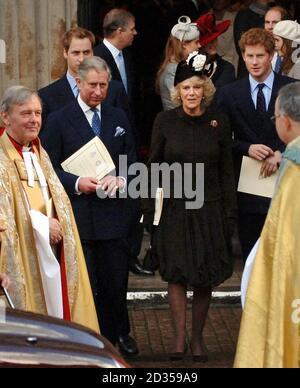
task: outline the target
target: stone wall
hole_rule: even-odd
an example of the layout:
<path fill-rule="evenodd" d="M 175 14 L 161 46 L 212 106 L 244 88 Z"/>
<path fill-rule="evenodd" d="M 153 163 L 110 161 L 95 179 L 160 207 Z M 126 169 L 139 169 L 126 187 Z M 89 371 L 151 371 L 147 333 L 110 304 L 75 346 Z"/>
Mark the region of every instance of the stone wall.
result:
<path fill-rule="evenodd" d="M 0 38 L 5 40 L 7 49 L 6 56 L 6 64 L 0 64 L 0 99 L 3 92 L 8 86 L 20 84 L 37 89 L 48 84 L 62 75 L 65 70 L 65 62 L 62 54 L 63 50 L 61 44 L 62 36 L 66 30 L 75 25 L 77 20 L 77 0 L 0 0 Z"/>

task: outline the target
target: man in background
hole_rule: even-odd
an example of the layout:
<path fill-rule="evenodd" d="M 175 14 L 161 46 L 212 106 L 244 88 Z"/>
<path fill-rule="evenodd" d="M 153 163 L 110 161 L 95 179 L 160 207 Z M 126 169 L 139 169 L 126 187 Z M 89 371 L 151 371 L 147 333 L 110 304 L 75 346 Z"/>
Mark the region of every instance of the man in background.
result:
<path fill-rule="evenodd" d="M 95 39 L 94 34 L 90 31 L 79 27 L 75 27 L 65 33 L 62 41 L 63 43 L 63 55 L 67 64 L 67 71 L 65 75 L 53 83 L 39 90 L 39 96 L 41 97 L 43 104 L 43 127 L 45 126 L 46 120 L 49 114 L 64 107 L 69 103 L 74 101 L 78 96 L 79 91 L 77 86 L 76 79 L 79 65 L 87 58 L 91 58 L 93 55 L 93 47 L 95 43 Z M 120 82 L 114 81 L 110 83 L 107 99 L 107 102 L 114 106 L 121 108 L 128 114 L 129 110 L 128 99 Z"/>
<path fill-rule="evenodd" d="M 288 13 L 284 8 L 279 6 L 275 6 L 275 7 L 270 8 L 267 12 L 265 16 L 264 28 L 273 35 L 273 30 L 277 23 L 283 20 L 289 20 L 290 18 L 289 14 Z M 281 74 L 281 69 L 282 59 L 278 54 L 276 50 L 272 61 L 272 67 L 275 72 Z"/>

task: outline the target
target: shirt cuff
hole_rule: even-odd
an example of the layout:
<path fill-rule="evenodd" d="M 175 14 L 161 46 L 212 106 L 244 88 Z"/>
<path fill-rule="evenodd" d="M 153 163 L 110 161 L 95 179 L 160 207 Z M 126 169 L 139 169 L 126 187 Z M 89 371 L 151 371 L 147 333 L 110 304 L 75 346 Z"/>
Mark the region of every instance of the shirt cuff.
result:
<path fill-rule="evenodd" d="M 82 177 L 79 177 L 76 182 L 75 185 L 75 194 L 78 195 L 82 195 L 82 192 L 79 191 L 79 182 L 81 178 Z"/>
<path fill-rule="evenodd" d="M 120 188 L 119 191 L 121 194 L 125 193 L 127 184 L 127 182 L 126 178 L 122 177 L 123 176 L 118 176 L 118 178 L 122 180 L 124 182 L 124 186 L 121 190 Z"/>

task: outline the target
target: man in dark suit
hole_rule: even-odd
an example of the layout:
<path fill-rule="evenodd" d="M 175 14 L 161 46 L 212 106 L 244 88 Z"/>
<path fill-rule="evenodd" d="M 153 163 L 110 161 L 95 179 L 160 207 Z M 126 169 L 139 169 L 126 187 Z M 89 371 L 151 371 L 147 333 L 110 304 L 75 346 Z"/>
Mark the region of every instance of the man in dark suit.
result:
<path fill-rule="evenodd" d="M 247 69 L 249 73 L 248 77 L 225 86 L 219 90 L 217 101 L 218 108 L 227 113 L 231 122 L 233 137 L 233 155 L 237 182 L 239 178 L 242 156 L 248 156 L 262 162 L 261 174 L 268 177 L 277 171 L 281 160 L 281 154 L 284 149 L 284 145 L 278 137 L 274 123 L 269 119 L 274 115 L 275 103 L 279 88 L 295 80 L 275 74 L 272 70 L 272 60 L 275 48 L 274 39 L 268 32 L 260 28 L 254 28 L 243 34 L 240 42 L 240 46 Z M 239 219 L 239 232 L 244 261 L 259 236 L 263 226 L 270 202 L 268 198 L 242 193 L 238 193 Z"/>
<path fill-rule="evenodd" d="M 94 55 L 103 58 L 107 63 L 111 70 L 113 80 L 121 81 L 129 99 L 130 110 L 129 119 L 134 131 L 136 144 L 139 145 L 139 135 L 136 128 L 137 116 L 139 101 L 136 83 L 136 76 L 133 62 L 129 48 L 132 44 L 137 33 L 135 27 L 135 17 L 128 11 L 124 9 L 113 9 L 106 14 L 103 23 L 103 31 L 104 39 L 94 50 Z M 137 259 L 141 246 L 143 234 L 143 228 L 139 221 L 141 217 L 141 212 L 138 200 L 131 201 L 132 213 L 136 214 L 135 222 L 133 221 L 130 235 L 128 237 L 131 250 L 131 255 L 129 265 L 131 272 L 143 276 L 154 275 L 154 273 L 143 268 Z"/>
<path fill-rule="evenodd" d="M 71 200 L 81 239 L 99 316 L 102 334 L 108 338 L 113 344 L 118 343 L 120 350 L 129 355 L 137 354 L 138 350 L 134 340 L 129 335 L 130 329 L 128 317 L 126 298 L 128 277 L 128 252 L 126 239 L 128 234 L 130 223 L 130 218 L 127 207 L 127 200 L 123 198 L 112 198 L 117 190 L 123 191 L 125 185 L 124 178 L 118 176 L 108 175 L 99 182 L 93 177 L 79 177 L 64 171 L 60 164 L 96 136 L 100 137 L 110 154 L 115 164 L 117 175 L 119 168 L 119 155 L 127 155 L 129 164 L 135 162 L 136 157 L 134 140 L 128 119 L 123 111 L 105 103 L 109 82 L 111 77 L 110 70 L 105 61 L 97 57 L 92 57 L 84 60 L 79 66 L 76 80 L 79 91 L 78 98 L 60 110 L 53 113 L 48 117 L 44 131 L 41 136 L 42 143 L 48 152 L 54 167 Z M 100 199 L 95 192 L 99 187 L 109 195 L 106 199 Z"/>
<path fill-rule="evenodd" d="M 67 63 L 67 72 L 63 77 L 51 84 L 39 90 L 39 96 L 41 97 L 43 104 L 43 127 L 44 127 L 47 117 L 50 113 L 60 109 L 77 98 L 79 92 L 76 83 L 76 79 L 78 67 L 85 58 L 89 58 L 93 56 L 93 47 L 95 43 L 95 38 L 92 32 L 83 28 L 75 27 L 66 32 L 62 40 L 64 49 L 63 55 Z M 105 102 L 122 109 L 129 115 L 129 103 L 128 98 L 123 88 L 122 83 L 114 80 L 109 85 L 108 95 Z"/>
<path fill-rule="evenodd" d="M 134 38 L 137 33 L 135 27 L 135 18 L 130 12 L 124 9 L 113 9 L 108 12 L 103 21 L 103 28 L 104 40 L 99 45 L 94 48 L 94 55 L 102 58 L 106 61 L 112 72 L 112 79 L 117 80 L 122 82 L 128 96 L 131 108 L 133 108 L 133 106 L 135 95 L 135 75 L 134 66 L 130 51 L 127 49 L 132 45 Z"/>

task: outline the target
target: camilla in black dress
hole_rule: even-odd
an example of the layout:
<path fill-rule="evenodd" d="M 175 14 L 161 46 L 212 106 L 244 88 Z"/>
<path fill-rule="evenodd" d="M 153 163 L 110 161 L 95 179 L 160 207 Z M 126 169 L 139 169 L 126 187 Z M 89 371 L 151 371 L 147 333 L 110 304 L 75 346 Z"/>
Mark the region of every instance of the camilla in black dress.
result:
<path fill-rule="evenodd" d="M 198 287 L 217 286 L 232 275 L 233 261 L 228 249 L 230 236 L 234 225 L 236 213 L 235 196 L 231 149 L 230 128 L 226 117 L 213 111 L 207 111 L 199 116 L 190 116 L 184 112 L 183 108 L 179 107 L 170 111 L 160 113 L 155 122 L 153 132 L 152 150 L 149 163 L 166 162 L 170 164 L 178 162 L 182 165 L 186 163 L 204 163 L 204 204 L 200 209 L 192 210 L 186 210 L 186 198 L 178 199 L 165 199 L 160 223 L 153 237 L 153 250 L 158 257 L 160 273 L 164 281 Z"/>
<path fill-rule="evenodd" d="M 191 65 L 193 57 L 181 63 L 177 71 L 175 81 L 177 100 L 181 105 L 175 109 L 159 113 L 154 123 L 149 168 L 152 163 L 178 163 L 183 167 L 186 162 L 194 166 L 192 177 L 194 189 L 196 184 L 195 167 L 197 163 L 204 163 L 204 204 L 200 209 L 186 210 L 186 198 L 173 198 L 171 189 L 170 198 L 164 199 L 163 210 L 159 225 L 153 235 L 153 252 L 159 259 L 159 270 L 163 280 L 168 281 L 168 294 L 176 332 L 174 351 L 170 358 L 177 359 L 182 357 L 186 350 L 185 325 L 186 290 L 188 286 L 194 287 L 193 310 L 193 322 L 191 348 L 195 360 L 205 361 L 207 357 L 202 334 L 210 300 L 212 287 L 217 286 L 232 275 L 233 261 L 229 248 L 236 218 L 236 205 L 233 168 L 231 152 L 231 134 L 227 117 L 208 107 L 215 90 L 209 78 L 204 76 L 205 72 L 197 72 Z M 203 56 L 196 55 L 201 62 Z M 150 212 L 146 205 L 144 210 Z"/>

